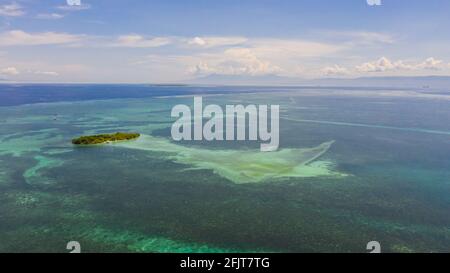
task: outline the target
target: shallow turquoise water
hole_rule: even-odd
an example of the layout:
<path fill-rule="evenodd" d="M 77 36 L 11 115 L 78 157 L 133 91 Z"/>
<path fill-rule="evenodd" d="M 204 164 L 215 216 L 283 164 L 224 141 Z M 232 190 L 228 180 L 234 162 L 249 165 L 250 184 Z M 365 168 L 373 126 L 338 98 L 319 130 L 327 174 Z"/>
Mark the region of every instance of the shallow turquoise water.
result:
<path fill-rule="evenodd" d="M 383 250 L 397 252 L 450 252 L 450 135 L 450 101 L 413 97 L 389 97 L 357 94 L 344 96 L 304 93 L 294 90 L 257 94 L 243 94 L 238 92 L 204 97 L 204 103 L 280 104 L 281 109 L 280 140 L 282 152 L 271 154 L 257 152 L 260 143 L 252 142 L 170 142 L 171 106 L 181 103 L 192 104 L 192 97 L 177 97 L 72 101 L 0 107 L 2 126 L 0 134 L 0 252 L 65 252 L 66 242 L 74 240 L 79 241 L 84 252 L 260 252 L 365 252 L 367 241 L 380 241 Z M 71 145 L 70 140 L 78 135 L 115 132 L 136 131 L 148 136 L 147 141 L 79 148 Z M 332 143 L 323 150 L 323 143 Z"/>

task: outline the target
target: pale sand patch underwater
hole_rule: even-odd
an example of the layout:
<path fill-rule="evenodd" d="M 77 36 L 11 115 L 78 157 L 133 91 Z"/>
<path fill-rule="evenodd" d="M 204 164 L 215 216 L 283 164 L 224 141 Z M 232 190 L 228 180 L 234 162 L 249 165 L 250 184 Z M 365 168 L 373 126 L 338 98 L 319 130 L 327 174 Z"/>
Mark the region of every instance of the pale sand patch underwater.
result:
<path fill-rule="evenodd" d="M 197 148 L 188 147 L 173 143 L 167 139 L 148 135 L 142 135 L 139 139 L 130 142 L 114 143 L 113 145 L 126 148 L 160 152 L 167 152 L 166 158 L 175 162 L 193 166 L 191 169 L 207 169 L 212 170 L 217 174 L 228 179 L 237 184 L 260 182 L 275 178 L 332 176 L 337 177 L 346 176 L 344 174 L 331 170 L 332 163 L 325 161 L 315 161 L 328 151 L 334 142 L 332 141 L 323 143 L 318 146 L 310 148 L 297 148 L 283 149 L 273 152 L 261 152 L 258 150 L 225 150 Z"/>

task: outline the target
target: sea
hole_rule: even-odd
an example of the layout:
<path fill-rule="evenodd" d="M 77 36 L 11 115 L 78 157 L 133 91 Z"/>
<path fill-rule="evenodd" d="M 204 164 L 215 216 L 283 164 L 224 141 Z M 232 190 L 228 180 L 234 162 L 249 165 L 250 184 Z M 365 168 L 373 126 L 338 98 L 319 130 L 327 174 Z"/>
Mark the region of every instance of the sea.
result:
<path fill-rule="evenodd" d="M 83 252 L 247 253 L 367 252 L 368 241 L 380 242 L 382 252 L 450 252 L 450 90 L 348 87 L 138 85 L 78 84 L 0 84 L 0 252 L 68 252 L 67 242 L 78 241 Z M 280 150 L 262 153 L 256 141 L 172 141 L 171 126 L 175 120 L 171 115 L 172 107 L 179 104 L 193 105 L 193 96 L 202 96 L 204 104 L 231 105 L 280 105 Z M 142 136 L 137 140 L 85 147 L 73 146 L 70 140 L 80 136 L 115 132 L 138 132 Z"/>

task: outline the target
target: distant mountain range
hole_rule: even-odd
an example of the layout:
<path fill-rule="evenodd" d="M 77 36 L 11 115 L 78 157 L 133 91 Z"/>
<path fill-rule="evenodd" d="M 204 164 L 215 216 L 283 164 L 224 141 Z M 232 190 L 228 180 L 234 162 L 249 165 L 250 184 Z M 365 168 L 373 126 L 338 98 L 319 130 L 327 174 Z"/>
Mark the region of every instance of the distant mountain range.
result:
<path fill-rule="evenodd" d="M 255 76 L 229 75 L 220 75 L 214 74 L 208 76 L 197 78 L 184 83 L 189 84 L 220 85 L 291 85 L 314 86 L 345 86 L 368 87 L 382 87 L 405 88 L 450 88 L 450 76 L 425 76 L 411 77 L 407 76 L 401 77 L 377 77 L 343 78 L 326 78 L 309 80 L 307 79 L 284 77 L 275 75 Z"/>

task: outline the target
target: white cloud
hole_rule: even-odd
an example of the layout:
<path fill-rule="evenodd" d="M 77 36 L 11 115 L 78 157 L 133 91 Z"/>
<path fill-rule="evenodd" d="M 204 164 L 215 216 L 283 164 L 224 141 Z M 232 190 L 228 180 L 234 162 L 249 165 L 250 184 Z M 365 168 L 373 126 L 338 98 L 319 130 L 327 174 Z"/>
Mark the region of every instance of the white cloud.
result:
<path fill-rule="evenodd" d="M 417 66 L 417 68 L 421 69 L 434 70 L 438 70 L 442 69 L 443 62 L 442 60 L 438 60 L 432 57 L 431 57 L 429 58 L 428 58 L 422 63 Z"/>
<path fill-rule="evenodd" d="M 252 39 L 246 44 L 255 54 L 272 58 L 301 58 L 318 57 L 337 52 L 342 49 L 343 46 L 324 43 L 307 41 L 302 40 L 288 39 Z"/>
<path fill-rule="evenodd" d="M 53 76 L 58 76 L 59 74 L 59 73 L 51 71 L 36 71 L 33 73 L 38 75 Z"/>
<path fill-rule="evenodd" d="M 33 33 L 20 30 L 0 32 L 0 50 L 10 50 L 6 46 L 65 45 L 61 47 L 52 47 L 52 56 L 40 56 L 40 52 L 47 54 L 45 48 L 32 49 L 36 54 L 35 64 L 29 65 L 13 59 L 20 50 L 29 50 L 29 48 L 12 50 L 0 62 L 5 66 L 14 66 L 21 69 L 25 67 L 31 69 L 21 71 L 21 79 L 26 77 L 42 79 L 46 76 L 60 76 L 53 79 L 60 81 L 78 77 L 90 77 L 86 71 L 106 78 L 111 77 L 137 79 L 143 79 L 151 73 L 157 79 L 177 79 L 209 74 L 257 76 L 262 75 L 276 75 L 292 77 L 313 78 L 328 76 L 361 76 L 361 73 L 378 72 L 383 75 L 422 75 L 429 74 L 429 70 L 447 68 L 447 64 L 436 58 L 431 57 L 425 60 L 400 60 L 383 57 L 377 60 L 363 63 L 360 59 L 368 51 L 359 51 L 368 47 L 350 43 L 351 39 L 345 36 L 343 41 L 325 42 L 297 39 L 285 39 L 230 36 L 207 36 L 191 37 L 181 36 L 153 37 L 140 34 L 111 35 L 99 36 L 52 32 Z M 375 43 L 391 43 L 390 37 L 372 33 L 355 33 L 354 36 Z M 69 73 L 60 67 L 68 60 L 84 65 L 89 68 L 75 73 Z M 69 57 L 65 51 L 69 46 L 77 46 L 77 50 L 72 50 Z M 95 48 L 109 54 L 96 54 Z M 49 63 L 45 63 L 45 57 L 48 57 Z M 370 51 L 369 55 L 378 54 Z M 66 56 L 61 59 L 55 56 Z M 445 69 L 441 74 L 448 73 Z M 113 70 L 119 66 L 120 70 Z"/>
<path fill-rule="evenodd" d="M 13 76 L 16 75 L 20 74 L 19 70 L 17 68 L 13 67 L 8 67 L 0 70 L 0 74 L 5 75 Z"/>
<path fill-rule="evenodd" d="M 63 14 L 55 13 L 41 13 L 36 16 L 37 19 L 41 19 L 50 20 L 60 19 L 64 18 L 64 16 Z"/>
<path fill-rule="evenodd" d="M 190 73 L 197 74 L 213 74 L 236 75 L 265 75 L 274 74 L 286 76 L 299 76 L 299 66 L 304 66 L 305 62 L 337 52 L 344 48 L 338 45 L 294 39 L 233 38 L 228 40 L 224 38 L 213 40 L 217 43 L 208 42 L 206 39 L 197 37 L 191 40 L 191 44 L 195 44 L 202 48 L 209 48 L 208 53 L 192 55 L 192 59 L 196 60 L 194 64 L 189 66 Z M 234 42 L 224 48 L 212 50 L 213 45 L 219 45 L 227 44 L 229 40 Z M 311 74 L 311 70 L 305 72 Z"/>
<path fill-rule="evenodd" d="M 205 39 L 204 38 L 196 37 L 194 38 L 188 42 L 188 44 L 201 46 L 205 46 L 207 43 Z"/>
<path fill-rule="evenodd" d="M 217 36 L 213 36 L 209 37 L 197 37 L 187 40 L 188 45 L 195 46 L 201 48 L 228 47 L 226 48 L 248 48 L 254 53 L 258 55 L 269 57 L 268 55 L 280 57 L 284 56 L 295 57 L 315 57 L 325 55 L 343 49 L 343 47 L 339 45 L 317 42 L 295 39 L 275 39 L 253 38 L 226 36 L 221 37 Z"/>
<path fill-rule="evenodd" d="M 392 35 L 384 33 L 372 32 L 355 32 L 350 34 L 352 35 L 360 41 L 364 42 L 365 43 L 380 43 L 391 44 L 395 42 L 396 41 L 394 37 Z"/>
<path fill-rule="evenodd" d="M 357 71 L 362 72 L 383 72 L 389 70 L 391 70 L 395 68 L 395 66 L 390 60 L 385 57 L 381 57 L 378 61 L 368 62 L 356 67 Z"/>
<path fill-rule="evenodd" d="M 119 36 L 119 37 L 115 43 L 113 43 L 113 46 L 120 47 L 124 47 L 145 48 L 160 47 L 171 43 L 170 39 L 166 37 L 162 37 L 146 38 L 140 35 L 132 34 L 134 35 L 127 35 Z"/>
<path fill-rule="evenodd" d="M 332 65 L 334 66 L 329 66 L 322 69 L 322 73 L 326 75 L 327 76 L 332 76 L 347 75 L 350 73 L 347 69 L 338 65 Z"/>
<path fill-rule="evenodd" d="M 63 33 L 50 32 L 36 33 L 28 33 L 21 30 L 13 30 L 6 32 L 0 33 L 0 46 L 15 46 L 19 45 L 22 46 L 43 45 L 62 44 L 66 44 L 80 41 L 82 36 Z"/>
<path fill-rule="evenodd" d="M 386 33 L 372 32 L 367 32 L 361 31 L 363 32 L 338 32 L 334 35 L 346 38 L 350 38 L 351 43 L 358 44 L 363 44 L 367 45 L 374 44 L 391 44 L 395 43 L 396 39 L 391 35 Z"/>
<path fill-rule="evenodd" d="M 76 11 L 87 10 L 91 8 L 91 5 L 87 4 L 82 4 L 78 5 L 62 5 L 57 7 L 57 9 L 65 11 Z"/>
<path fill-rule="evenodd" d="M 0 16 L 16 17 L 21 16 L 25 14 L 25 12 L 22 7 L 19 4 L 13 3 L 10 4 L 0 5 Z"/>
<path fill-rule="evenodd" d="M 310 69 L 298 69 L 305 66 L 323 56 L 334 53 L 342 49 L 342 46 L 294 39 L 273 39 L 230 37 L 198 37 L 191 39 L 180 37 L 170 37 L 172 47 L 177 50 L 177 54 L 151 54 L 138 59 L 130 60 L 129 65 L 137 65 L 147 70 L 156 70 L 163 67 L 168 71 L 171 69 L 178 72 L 182 69 L 184 75 L 207 75 L 211 74 L 230 75 L 248 75 L 252 76 L 263 75 L 301 76 L 319 73 Z M 344 73 L 342 67 L 340 73 Z M 186 45 L 191 46 L 186 49 Z"/>
<path fill-rule="evenodd" d="M 431 57 L 427 59 L 423 62 L 414 64 L 406 64 L 404 61 L 400 60 L 394 62 L 385 57 L 381 57 L 378 61 L 368 62 L 356 67 L 357 72 L 383 72 L 397 70 L 440 70 L 442 67 L 443 61 L 434 59 L 436 58 Z"/>
<path fill-rule="evenodd" d="M 81 0 L 66 0 L 67 5 L 73 6 L 76 5 L 74 6 L 78 6 L 82 5 L 82 4 Z"/>
<path fill-rule="evenodd" d="M 201 61 L 197 64 L 189 69 L 189 73 L 204 75 L 212 74 L 233 75 L 253 75 L 251 76 L 261 75 L 276 74 L 282 71 L 281 68 L 257 57 L 251 49 L 245 48 L 231 48 L 226 50 L 221 55 L 216 55 L 210 54 L 201 56 Z"/>
<path fill-rule="evenodd" d="M 216 36 L 218 37 L 196 37 L 192 39 L 188 40 L 188 44 L 194 46 L 202 47 L 203 48 L 207 48 L 225 46 L 234 46 L 242 44 L 247 41 L 247 38 L 243 37 L 220 37 Z"/>

